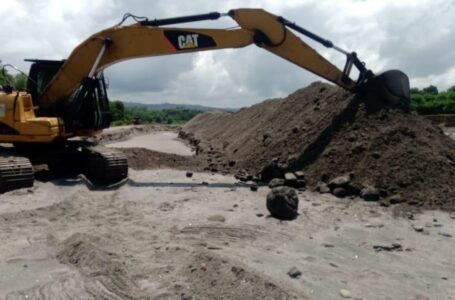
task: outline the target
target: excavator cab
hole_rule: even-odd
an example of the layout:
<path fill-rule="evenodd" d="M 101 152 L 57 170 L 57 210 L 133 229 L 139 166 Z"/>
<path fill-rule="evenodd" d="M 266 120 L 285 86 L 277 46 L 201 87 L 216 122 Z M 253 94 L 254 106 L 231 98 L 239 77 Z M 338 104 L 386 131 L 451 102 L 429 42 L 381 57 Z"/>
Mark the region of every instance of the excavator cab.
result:
<path fill-rule="evenodd" d="M 93 78 L 86 77 L 81 82 L 79 88 L 74 91 L 66 102 L 56 106 L 51 109 L 44 109 L 41 101 L 43 92 L 66 60 L 49 60 L 25 59 L 32 63 L 27 84 L 27 88 L 38 107 L 37 116 L 58 116 L 63 118 L 65 126 L 66 132 L 101 130 L 110 126 L 111 119 L 111 115 L 104 77 L 101 72 L 100 76 Z"/>
<path fill-rule="evenodd" d="M 65 60 L 50 60 L 28 59 L 24 60 L 28 62 L 32 62 L 28 78 L 27 85 L 27 89 L 31 95 L 35 102 L 38 100 L 44 91 L 45 87 L 46 87 L 63 64 L 64 64 Z M 34 103 L 40 107 L 41 107 L 40 102 Z"/>

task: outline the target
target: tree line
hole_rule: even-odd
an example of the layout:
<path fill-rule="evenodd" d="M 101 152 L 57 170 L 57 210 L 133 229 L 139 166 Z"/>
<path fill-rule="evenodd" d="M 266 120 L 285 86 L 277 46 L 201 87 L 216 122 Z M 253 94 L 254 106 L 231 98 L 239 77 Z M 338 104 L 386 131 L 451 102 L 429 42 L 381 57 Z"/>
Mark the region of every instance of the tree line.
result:
<path fill-rule="evenodd" d="M 183 108 L 168 109 L 157 111 L 150 110 L 146 108 L 138 107 L 127 107 L 119 100 L 110 102 L 110 106 L 112 114 L 112 125 L 117 126 L 129 124 L 136 122 L 137 123 L 148 123 L 171 124 L 182 124 L 188 121 L 203 111 Z"/>
<path fill-rule="evenodd" d="M 440 92 L 436 86 L 431 85 L 422 89 L 414 88 L 411 89 L 411 108 L 416 111 L 420 114 L 426 115 L 431 114 L 455 114 L 455 86 L 453 86 L 446 90 L 447 91 Z"/>

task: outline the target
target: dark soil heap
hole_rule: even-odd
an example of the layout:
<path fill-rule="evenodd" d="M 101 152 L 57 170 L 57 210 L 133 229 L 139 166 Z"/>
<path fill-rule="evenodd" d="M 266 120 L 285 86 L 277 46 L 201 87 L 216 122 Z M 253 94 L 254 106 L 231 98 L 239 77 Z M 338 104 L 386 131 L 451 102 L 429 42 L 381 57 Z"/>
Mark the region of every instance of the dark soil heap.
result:
<path fill-rule="evenodd" d="M 446 136 L 439 127 L 434 126 L 424 118 L 415 114 L 406 114 L 400 111 L 384 109 L 375 112 L 361 99 L 337 87 L 322 83 L 313 83 L 309 87 L 299 90 L 283 99 L 268 100 L 232 114 L 217 112 L 200 114 L 183 127 L 181 135 L 187 138 L 199 148 L 199 152 L 207 156 L 213 168 L 233 172 L 241 170 L 246 173 L 256 175 L 275 158 L 289 171 L 303 170 L 306 174 L 309 184 L 314 187 L 318 181 L 322 180 L 327 182 L 341 175 L 352 174 L 352 185 L 360 190 L 364 185 L 374 186 L 380 190 L 383 199 L 400 193 L 407 204 L 455 211 L 455 142 Z"/>
<path fill-rule="evenodd" d="M 292 160 L 297 158 L 305 148 L 320 136 L 322 129 L 328 127 L 341 111 L 345 110 L 352 98 L 351 94 L 327 84 L 315 83 L 308 87 L 297 91 L 284 99 L 267 100 L 248 108 L 244 108 L 233 114 L 222 112 L 209 112 L 198 115 L 184 126 L 181 135 L 199 146 L 201 152 L 212 154 L 214 163 L 220 153 L 231 162 L 235 160 L 235 170 L 244 169 L 250 173 L 257 173 L 274 158 L 279 158 L 283 160 Z"/>

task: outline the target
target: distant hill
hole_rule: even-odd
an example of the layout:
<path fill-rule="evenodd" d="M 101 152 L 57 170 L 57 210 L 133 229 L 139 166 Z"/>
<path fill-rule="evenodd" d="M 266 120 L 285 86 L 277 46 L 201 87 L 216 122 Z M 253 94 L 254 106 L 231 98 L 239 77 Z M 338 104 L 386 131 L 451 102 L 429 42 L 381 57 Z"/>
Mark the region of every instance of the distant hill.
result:
<path fill-rule="evenodd" d="M 149 110 L 154 111 L 158 111 L 170 109 L 174 109 L 178 108 L 195 110 L 206 111 L 222 111 L 233 112 L 238 110 L 239 109 L 231 108 L 220 108 L 203 106 L 199 105 L 181 104 L 166 103 L 156 104 L 148 104 L 132 102 L 123 102 L 126 108 L 137 107 L 146 108 Z"/>

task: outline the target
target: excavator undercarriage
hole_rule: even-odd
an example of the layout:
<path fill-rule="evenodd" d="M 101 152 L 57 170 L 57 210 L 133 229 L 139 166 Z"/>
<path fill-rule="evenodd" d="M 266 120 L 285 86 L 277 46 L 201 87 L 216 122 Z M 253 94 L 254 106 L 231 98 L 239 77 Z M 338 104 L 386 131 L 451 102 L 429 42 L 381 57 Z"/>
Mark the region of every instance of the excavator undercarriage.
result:
<path fill-rule="evenodd" d="M 0 194 L 15 189 L 33 186 L 34 177 L 34 173 L 32 165 L 41 166 L 47 165 L 47 169 L 52 175 L 52 177 L 58 176 L 67 178 L 81 174 L 94 185 L 100 185 L 107 186 L 124 180 L 128 175 L 128 162 L 126 156 L 121 152 L 114 149 L 104 147 L 84 141 L 70 141 L 65 143 L 45 145 L 47 144 L 16 144 L 15 148 L 5 147 L 0 147 Z"/>

